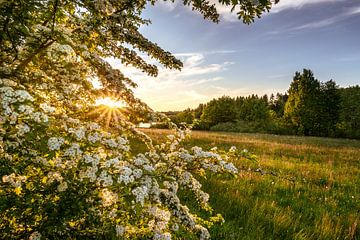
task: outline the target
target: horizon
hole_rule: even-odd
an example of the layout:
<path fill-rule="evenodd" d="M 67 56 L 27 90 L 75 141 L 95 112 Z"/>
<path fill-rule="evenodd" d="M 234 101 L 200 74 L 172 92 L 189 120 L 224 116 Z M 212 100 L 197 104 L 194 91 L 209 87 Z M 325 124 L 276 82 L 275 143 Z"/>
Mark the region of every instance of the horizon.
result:
<path fill-rule="evenodd" d="M 136 96 L 145 102 L 156 111 L 177 111 L 196 107 L 200 104 L 225 95 L 232 97 L 256 94 L 260 96 L 286 92 L 296 71 L 300 72 L 305 68 L 313 70 L 315 78 L 322 82 L 333 80 L 341 87 L 353 86 L 359 84 L 360 69 L 358 67 L 360 60 L 360 50 L 358 44 L 360 37 L 360 32 L 357 27 L 360 23 L 360 1 L 342 0 L 338 1 L 328 0 L 283 0 L 268 13 L 248 26 L 239 21 L 225 6 L 218 7 L 221 18 L 220 24 L 216 24 L 204 19 L 197 13 L 177 2 L 173 3 L 163 2 L 148 7 L 143 14 L 144 18 L 152 19 L 152 24 L 140 27 L 142 34 L 166 50 L 171 52 L 183 62 L 185 67 L 180 71 L 166 69 L 152 60 L 145 56 L 148 61 L 156 64 L 159 68 L 159 73 L 157 77 L 150 77 L 131 67 L 124 67 L 117 59 L 108 59 L 112 65 L 122 70 L 124 74 L 134 80 L 139 85 L 134 91 Z"/>

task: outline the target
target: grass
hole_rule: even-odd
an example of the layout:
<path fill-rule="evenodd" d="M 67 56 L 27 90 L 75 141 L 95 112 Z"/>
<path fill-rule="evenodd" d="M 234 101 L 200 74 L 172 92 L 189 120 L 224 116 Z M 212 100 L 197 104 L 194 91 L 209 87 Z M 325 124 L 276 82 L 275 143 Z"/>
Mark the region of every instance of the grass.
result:
<path fill-rule="evenodd" d="M 315 239 L 327 239 L 331 240 L 340 239 L 360 239 L 360 141 L 353 140 L 310 137 L 282 136 L 261 134 L 218 133 L 194 131 L 191 139 L 184 143 L 189 146 L 197 145 L 207 149 L 216 146 L 227 149 L 233 145 L 241 149 L 247 149 L 258 156 L 260 165 L 263 170 L 275 172 L 277 176 L 269 175 L 262 175 L 253 171 L 240 171 L 237 178 L 231 179 L 218 176 L 212 176 L 203 182 L 204 189 L 211 195 L 210 201 L 215 211 L 222 214 L 225 219 L 225 223 L 211 228 L 212 239 Z M 156 142 L 171 132 L 166 130 L 145 130 Z M 241 162 L 233 163 L 240 168 L 247 167 Z"/>

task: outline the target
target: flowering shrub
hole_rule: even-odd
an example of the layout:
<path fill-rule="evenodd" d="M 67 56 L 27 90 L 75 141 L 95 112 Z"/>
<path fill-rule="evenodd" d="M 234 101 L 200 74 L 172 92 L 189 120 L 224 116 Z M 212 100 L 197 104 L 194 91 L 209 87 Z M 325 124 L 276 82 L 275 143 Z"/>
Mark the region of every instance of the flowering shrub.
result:
<path fill-rule="evenodd" d="M 208 203 L 209 195 L 203 191 L 198 179 L 207 172 L 236 174 L 237 170 L 231 162 L 240 156 L 234 147 L 227 152 L 205 151 L 198 147 L 185 149 L 181 143 L 190 133 L 174 126 L 174 135 L 168 136 L 167 141 L 155 146 L 150 138 L 136 129 L 130 121 L 138 121 L 143 118 L 164 118 L 157 115 L 144 103 L 134 97 L 131 88 L 137 86 L 117 69 L 113 69 L 106 61 L 107 57 L 119 58 L 125 65 L 130 64 L 151 75 L 157 75 L 157 66 L 146 63 L 138 53 L 144 52 L 167 67 L 180 69 L 182 65 L 180 61 L 142 36 L 138 30 L 140 26 L 149 22 L 140 17 L 147 1 L 78 0 L 74 1 L 56 0 L 40 1 L 36 0 L 20 1 L 6 0 L 0 2 L 0 24 L 2 28 L 0 40 L 0 219 L 1 239 L 61 239 L 138 238 L 169 239 L 185 232 L 195 233 L 200 239 L 209 239 L 208 226 L 223 219 L 217 215 L 206 218 L 201 217 L 198 210 L 190 210 L 179 196 L 179 191 L 190 191 L 202 211 L 213 212 Z M 128 105 L 123 109 L 104 109 L 95 105 L 95 99 L 105 95 L 114 96 Z M 206 2 L 183 1 L 215 22 L 218 18 L 215 7 Z M 244 7 L 242 14 L 249 21 L 255 15 L 269 7 L 270 2 L 262 3 L 238 3 Z M 132 151 L 132 141 L 146 143 L 147 149 L 140 154 Z M 94 78 L 102 83 L 100 90 L 93 88 L 91 82 Z"/>
<path fill-rule="evenodd" d="M 209 195 L 201 190 L 201 185 L 195 176 L 203 175 L 204 171 L 236 173 L 237 169 L 214 150 L 209 152 L 197 147 L 187 150 L 181 147 L 181 141 L 186 138 L 187 132 L 178 129 L 174 135 L 170 135 L 165 143 L 155 146 L 149 145 L 149 151 L 138 155 L 132 154 L 128 139 L 129 135 L 125 130 L 118 129 L 113 132 L 105 131 L 98 123 L 82 121 L 67 116 L 63 113 L 61 117 L 56 114 L 57 110 L 48 104 L 38 101 L 39 97 L 32 95 L 21 85 L 9 79 L 2 79 L 0 83 L 1 115 L 1 169 L 2 181 L 1 185 L 2 231 L 5 237 L 29 237 L 34 240 L 40 236 L 51 237 L 71 236 L 74 230 L 81 236 L 115 235 L 127 237 L 144 236 L 156 239 L 169 239 L 172 233 L 180 228 L 197 232 L 201 239 L 207 239 L 209 234 L 203 220 L 182 203 L 178 195 L 179 188 L 191 191 L 201 207 L 206 210 L 211 210 L 208 204 Z"/>

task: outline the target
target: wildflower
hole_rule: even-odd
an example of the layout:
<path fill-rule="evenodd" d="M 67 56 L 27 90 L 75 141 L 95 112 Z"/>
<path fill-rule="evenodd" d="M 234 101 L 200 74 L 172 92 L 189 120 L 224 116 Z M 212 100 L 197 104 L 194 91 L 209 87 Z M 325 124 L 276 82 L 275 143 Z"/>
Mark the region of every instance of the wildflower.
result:
<path fill-rule="evenodd" d="M 229 152 L 236 152 L 237 149 L 236 146 L 231 146 L 231 149 L 230 147 Z"/>

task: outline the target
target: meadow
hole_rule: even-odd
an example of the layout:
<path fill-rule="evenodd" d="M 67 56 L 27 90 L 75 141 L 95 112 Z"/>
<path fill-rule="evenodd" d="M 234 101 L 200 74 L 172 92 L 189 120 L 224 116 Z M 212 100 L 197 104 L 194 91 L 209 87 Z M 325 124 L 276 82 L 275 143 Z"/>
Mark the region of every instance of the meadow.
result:
<path fill-rule="evenodd" d="M 198 145 L 205 149 L 216 146 L 220 149 L 227 149 L 234 145 L 240 149 L 246 149 L 257 156 L 257 163 L 241 160 L 233 163 L 241 170 L 235 178 L 213 175 L 208 175 L 206 180 L 202 182 L 205 190 L 211 195 L 210 201 L 216 213 L 221 213 L 225 220 L 223 224 L 216 225 L 211 228 L 212 239 L 317 239 L 360 239 L 360 141 L 356 140 L 290 136 L 282 136 L 262 134 L 220 133 L 200 131 L 193 131 L 191 139 L 187 140 L 184 144 L 188 146 Z M 146 129 L 145 132 L 156 142 L 164 138 L 171 131 Z M 262 172 L 256 170 L 262 168 Z"/>

